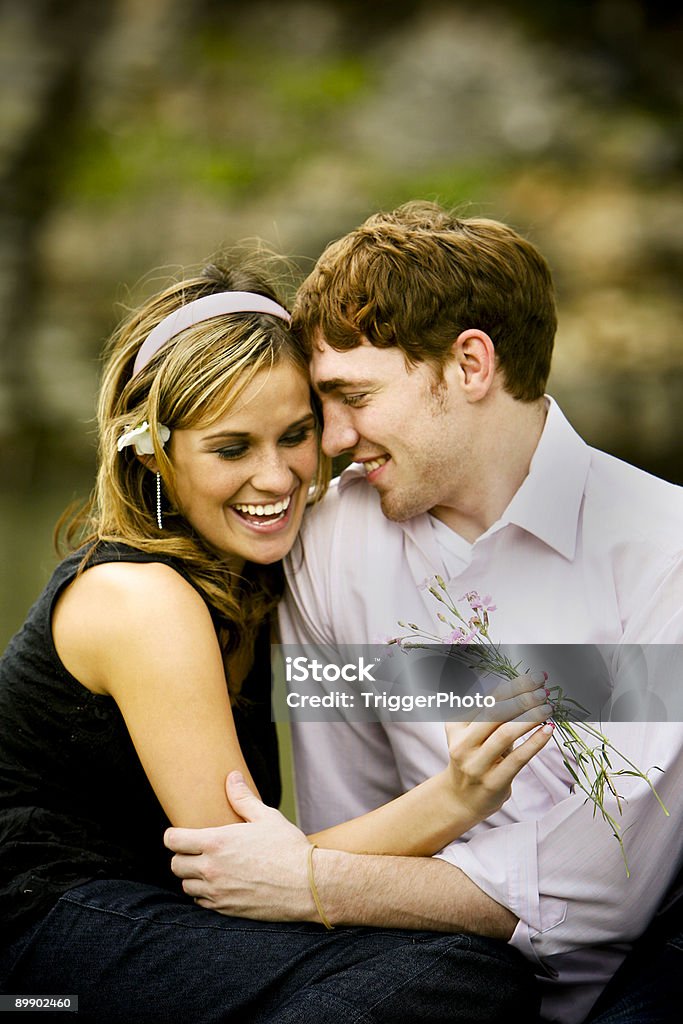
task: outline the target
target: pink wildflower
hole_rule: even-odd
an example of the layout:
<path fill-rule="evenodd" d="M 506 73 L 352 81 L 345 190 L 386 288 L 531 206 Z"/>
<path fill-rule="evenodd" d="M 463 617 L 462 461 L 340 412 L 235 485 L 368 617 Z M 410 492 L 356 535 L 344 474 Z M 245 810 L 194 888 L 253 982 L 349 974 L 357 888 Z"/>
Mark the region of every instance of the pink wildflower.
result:
<path fill-rule="evenodd" d="M 477 638 L 477 632 L 473 631 L 466 635 L 462 637 L 462 639 L 458 643 L 464 645 L 474 642 Z"/>
<path fill-rule="evenodd" d="M 445 642 L 447 642 L 452 644 L 463 645 L 471 643 L 475 641 L 477 637 L 477 631 L 472 631 L 466 634 L 463 630 L 458 628 L 452 632 Z"/>

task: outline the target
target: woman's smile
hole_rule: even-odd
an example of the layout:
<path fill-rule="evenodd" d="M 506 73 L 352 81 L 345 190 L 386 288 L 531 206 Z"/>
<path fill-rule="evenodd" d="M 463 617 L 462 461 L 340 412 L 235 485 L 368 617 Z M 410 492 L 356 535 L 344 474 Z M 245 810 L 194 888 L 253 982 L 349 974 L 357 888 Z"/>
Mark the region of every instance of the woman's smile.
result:
<path fill-rule="evenodd" d="M 300 526 L 317 462 L 317 428 L 310 402 L 310 384 L 304 370 L 285 360 L 256 374 L 235 402 L 218 418 L 199 428 L 173 431 L 169 451 L 175 471 L 175 483 L 180 511 L 198 534 L 217 551 L 234 561 L 237 568 L 246 561 L 268 564 L 279 560 L 290 550 Z"/>
<path fill-rule="evenodd" d="M 292 510 L 296 507 L 292 503 L 292 493 L 282 499 L 264 504 L 256 502 L 247 504 L 236 504 L 231 506 L 232 511 L 236 513 L 247 528 L 262 531 L 274 532 L 287 526 L 290 520 Z"/>

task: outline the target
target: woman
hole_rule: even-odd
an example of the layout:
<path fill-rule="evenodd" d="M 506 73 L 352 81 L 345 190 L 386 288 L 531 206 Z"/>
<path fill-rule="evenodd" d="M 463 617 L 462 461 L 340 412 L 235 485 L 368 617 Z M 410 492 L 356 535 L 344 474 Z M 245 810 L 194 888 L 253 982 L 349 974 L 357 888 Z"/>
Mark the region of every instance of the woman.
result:
<path fill-rule="evenodd" d="M 348 1018 L 348 1005 L 333 1006 L 324 995 L 324 979 L 333 969 L 337 994 L 347 978 L 350 1002 L 362 983 L 377 988 L 372 1020 L 393 1020 L 399 991 L 403 1020 L 447 1020 L 455 936 L 346 928 L 329 934 L 318 925 L 278 925 L 225 918 L 194 905 L 177 887 L 161 837 L 169 824 L 202 827 L 238 821 L 225 796 L 225 775 L 237 768 L 269 804 L 280 796 L 275 735 L 269 713 L 268 622 L 282 587 L 280 560 L 293 545 L 307 502 L 324 492 L 325 464 L 318 470 L 318 426 L 305 363 L 288 330 L 289 315 L 257 273 L 213 267 L 154 296 L 124 322 L 110 342 L 99 402 L 99 469 L 93 499 L 68 530 L 82 545 L 62 562 L 0 662 L 0 838 L 0 897 L 5 925 L 0 970 L 4 992 L 78 994 L 82 1019 L 102 1021 L 329 1021 Z M 502 726 L 451 726 L 453 761 L 440 775 L 371 816 L 315 836 L 316 843 L 395 853 L 395 822 L 403 821 L 404 853 L 434 852 L 501 804 L 517 769 L 548 741 L 549 731 L 536 730 L 503 766 L 508 745 L 550 714 L 544 690 L 526 678 L 506 705 L 511 719 L 533 703 L 523 720 Z M 492 953 L 510 982 L 510 997 L 534 999 L 512 953 L 496 946 Z"/>

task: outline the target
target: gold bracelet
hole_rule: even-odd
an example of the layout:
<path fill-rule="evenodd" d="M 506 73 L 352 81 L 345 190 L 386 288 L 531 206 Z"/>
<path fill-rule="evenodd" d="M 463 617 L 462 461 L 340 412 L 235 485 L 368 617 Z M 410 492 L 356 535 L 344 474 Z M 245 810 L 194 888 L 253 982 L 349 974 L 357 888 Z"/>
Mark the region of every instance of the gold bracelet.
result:
<path fill-rule="evenodd" d="M 309 887 L 320 919 L 322 923 L 327 930 L 334 930 L 334 926 L 330 922 L 324 910 L 315 882 L 313 868 L 313 851 L 317 848 L 317 844 L 311 843 L 309 847 L 308 856 L 308 875 Z"/>

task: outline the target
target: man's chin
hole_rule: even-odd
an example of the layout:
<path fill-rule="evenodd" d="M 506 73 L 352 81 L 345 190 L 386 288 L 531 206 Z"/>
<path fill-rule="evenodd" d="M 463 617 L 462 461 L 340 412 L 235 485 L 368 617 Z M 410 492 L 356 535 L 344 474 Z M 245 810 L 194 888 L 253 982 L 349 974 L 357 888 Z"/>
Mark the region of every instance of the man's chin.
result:
<path fill-rule="evenodd" d="M 385 517 L 391 521 L 398 522 L 403 522 L 420 515 L 429 510 L 424 507 L 424 503 L 411 500 L 404 496 L 403 498 L 389 493 L 380 494 L 381 509 Z"/>

